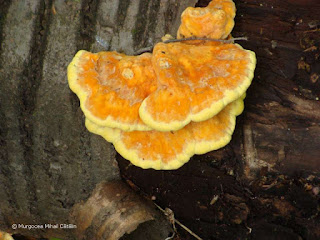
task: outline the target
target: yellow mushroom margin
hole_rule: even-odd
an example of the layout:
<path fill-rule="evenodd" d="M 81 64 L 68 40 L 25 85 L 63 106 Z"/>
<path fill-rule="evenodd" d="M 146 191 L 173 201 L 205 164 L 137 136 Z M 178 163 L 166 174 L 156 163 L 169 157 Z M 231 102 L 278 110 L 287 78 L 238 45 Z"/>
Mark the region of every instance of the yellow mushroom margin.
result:
<path fill-rule="evenodd" d="M 214 0 L 209 3 L 207 7 L 189 7 L 185 9 L 181 16 L 181 24 L 178 30 L 177 35 L 177 39 L 181 38 L 198 37 L 202 37 L 218 39 L 224 39 L 228 37 L 232 30 L 234 26 L 234 19 L 236 10 L 234 2 L 231 0 Z"/>
<path fill-rule="evenodd" d="M 176 93 L 179 95 L 178 99 L 183 99 L 184 103 L 179 106 L 171 100 L 172 103 L 165 103 L 161 101 L 163 97 L 154 95 L 158 94 L 159 90 L 152 93 L 143 101 L 139 109 L 139 115 L 143 122 L 151 128 L 160 131 L 176 131 L 182 128 L 191 122 L 199 122 L 207 120 L 219 113 L 225 106 L 234 101 L 244 94 L 250 85 L 254 76 L 254 71 L 256 64 L 256 57 L 253 51 L 243 49 L 239 44 L 231 44 L 247 54 L 247 63 L 244 75 L 241 75 L 241 79 L 238 86 L 230 90 L 224 89 L 220 100 L 213 99 L 210 105 L 200 111 L 196 112 L 192 111 L 196 106 L 191 101 L 192 97 L 196 103 L 197 97 L 193 92 L 189 91 L 189 93 Z M 169 92 L 171 87 L 172 88 L 178 89 L 180 83 L 175 83 L 172 76 L 178 71 L 174 68 L 172 71 L 168 68 L 169 75 L 168 82 L 169 82 L 167 88 Z M 174 119 L 174 114 L 171 114 L 169 110 L 174 111 L 174 109 L 183 109 L 185 118 Z M 154 49 L 153 59 L 154 69 L 157 63 L 154 59 L 157 55 L 155 52 L 160 45 L 159 51 L 164 52 L 165 46 L 166 44 L 162 43 L 158 43 Z M 157 110 L 163 108 L 169 111 L 159 111 Z M 163 120 L 155 119 L 159 116 L 161 116 Z M 160 84 L 166 85 L 160 79 Z M 171 46 L 178 46 L 176 43 Z M 189 110 L 184 109 L 190 106 Z M 170 84 L 175 85 L 173 88 Z M 169 64 L 173 64 L 173 62 L 169 62 Z M 174 92 L 170 95 L 174 96 Z M 240 77 L 238 76 L 230 76 L 233 77 Z M 158 80 L 159 82 L 159 76 L 157 76 Z M 179 45 L 183 45 L 181 42 Z M 214 86 L 218 88 L 220 86 Z M 224 44 L 221 45 L 223 48 Z"/>
<path fill-rule="evenodd" d="M 152 168 L 158 170 L 171 170 L 179 168 L 187 162 L 195 154 L 203 154 L 223 147 L 229 143 L 232 135 L 235 128 L 236 116 L 242 113 L 244 106 L 243 102 L 244 96 L 242 96 L 230 104 L 217 115 L 211 119 L 200 123 L 192 122 L 184 128 L 177 131 L 169 132 L 147 131 L 139 132 L 141 131 L 125 132 L 115 128 L 103 127 L 97 125 L 88 119 L 86 119 L 86 127 L 91 132 L 100 135 L 108 141 L 114 144 L 116 151 L 122 156 L 133 164 L 144 169 Z M 147 147 L 144 149 L 138 147 L 142 145 Z M 165 153 L 160 151 L 166 149 Z M 168 159 L 164 158 L 169 155 Z M 131 145 L 127 143 L 135 143 Z"/>
<path fill-rule="evenodd" d="M 113 128 L 117 128 L 121 129 L 125 131 L 132 131 L 136 130 L 141 131 L 148 131 L 152 129 L 152 128 L 144 124 L 143 122 L 139 123 L 132 124 L 121 122 L 117 119 L 115 119 L 111 116 L 109 116 L 104 119 L 100 119 L 93 115 L 91 111 L 87 109 L 86 102 L 90 95 L 90 90 L 85 89 L 78 83 L 79 79 L 79 74 L 82 70 L 81 68 L 81 64 L 84 60 L 88 60 L 88 54 L 93 55 L 97 55 L 84 50 L 79 50 L 71 62 L 68 66 L 67 74 L 68 78 L 68 83 L 70 88 L 78 97 L 80 101 L 80 106 L 83 112 L 88 119 L 98 125 L 103 126 L 107 126 Z M 117 54 L 119 53 L 114 53 Z"/>
<path fill-rule="evenodd" d="M 211 138 L 203 140 L 199 139 L 199 135 L 196 130 L 201 129 L 201 127 L 202 122 L 197 123 L 193 122 L 188 125 L 196 125 L 193 128 L 193 133 L 195 141 L 195 154 L 204 154 L 211 151 L 220 149 L 225 146 L 231 141 L 233 132 L 234 132 L 236 124 L 236 117 L 242 113 L 244 109 L 244 99 L 247 94 L 243 94 L 240 98 L 226 106 L 226 108 L 217 115 L 211 119 L 206 121 L 214 121 L 218 122 L 214 125 L 219 125 L 219 122 L 228 122 L 224 130 L 218 131 L 213 128 L 209 129 L 205 128 L 202 128 L 206 130 L 210 133 Z"/>
<path fill-rule="evenodd" d="M 241 98 L 245 99 L 244 98 L 243 96 L 245 96 L 247 90 L 251 84 L 254 77 L 254 72 L 256 65 L 256 56 L 254 52 L 252 51 L 243 49 L 239 44 L 235 44 L 248 53 L 249 53 L 249 62 L 250 62 L 247 66 L 247 75 L 243 77 L 243 82 L 236 88 L 232 90 L 226 90 L 224 96 L 220 101 L 212 103 L 211 106 L 195 114 L 190 115 L 191 121 L 198 122 L 200 122 L 210 118 L 214 116 L 230 103 L 235 101 L 236 99 Z"/>

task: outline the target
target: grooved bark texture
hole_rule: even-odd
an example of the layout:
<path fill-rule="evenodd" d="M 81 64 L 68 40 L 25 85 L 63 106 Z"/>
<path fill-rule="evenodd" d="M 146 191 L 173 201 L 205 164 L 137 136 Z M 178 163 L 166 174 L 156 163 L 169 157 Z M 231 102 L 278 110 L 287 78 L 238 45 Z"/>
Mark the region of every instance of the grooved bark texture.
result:
<path fill-rule="evenodd" d="M 223 149 L 200 156 L 194 156 L 187 165 L 175 171 L 158 171 L 136 168 L 117 155 L 122 176 L 143 193 L 155 199 L 163 208 L 168 207 L 174 211 L 175 217 L 204 239 L 320 239 L 319 213 L 320 129 L 320 54 L 319 47 L 320 31 L 319 0 L 236 0 L 237 16 L 233 36 L 248 36 L 250 41 L 240 43 L 243 47 L 255 51 L 257 55 L 257 66 L 253 83 L 247 93 L 245 112 L 237 120 L 237 127 L 231 143 Z M 85 129 L 84 120 L 77 97 L 70 91 L 67 83 L 66 68 L 77 50 L 84 49 L 93 51 L 114 50 L 131 54 L 158 41 L 166 32 L 175 35 L 182 10 L 195 4 L 197 0 L 72 0 L 14 0 L 6 1 L 0 0 L 0 171 L 0 229 L 12 232 L 11 223 L 35 224 L 50 223 L 68 223 L 70 209 L 77 203 L 88 198 L 97 183 L 120 178 L 113 148 L 100 137 L 90 133 Z M 75 239 L 71 229 L 29 230 L 20 228 L 14 231 L 29 235 L 61 237 L 65 239 Z M 183 239 L 192 239 L 183 230 L 177 227 Z M 199 0 L 198 5 L 204 6 L 209 0 Z M 251 179 L 250 185 L 241 179 Z"/>
<path fill-rule="evenodd" d="M 174 33 L 179 23 L 182 10 L 189 6 L 194 6 L 195 0 L 182 1 L 166 0 L 154 0 L 150 1 L 140 0 L 131 1 L 123 0 L 103 0 L 99 1 L 83 0 L 66 1 L 62 0 L 14 0 L 10 1 L 1 1 L 0 18 L 1 51 L 0 56 L 0 157 L 0 229 L 35 236 L 50 236 L 74 239 L 72 229 L 59 229 L 31 230 L 20 228 L 14 230 L 10 228 L 13 223 L 32 224 L 57 223 L 69 223 L 69 212 L 73 205 L 88 198 L 97 183 L 120 178 L 114 150 L 111 145 L 98 136 L 88 133 L 84 125 L 84 120 L 77 97 L 70 90 L 67 83 L 67 66 L 77 51 L 83 49 L 92 51 L 115 50 L 130 54 L 142 47 L 153 45 L 166 32 Z"/>

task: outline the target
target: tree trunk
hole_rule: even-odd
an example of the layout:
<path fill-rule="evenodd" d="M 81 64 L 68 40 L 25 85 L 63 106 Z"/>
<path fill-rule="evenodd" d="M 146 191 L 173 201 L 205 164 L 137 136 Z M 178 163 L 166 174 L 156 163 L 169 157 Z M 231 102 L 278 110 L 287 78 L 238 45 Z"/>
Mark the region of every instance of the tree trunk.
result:
<path fill-rule="evenodd" d="M 22 228 L 12 229 L 11 224 L 75 223 L 70 221 L 70 211 L 75 204 L 87 199 L 97 184 L 101 182 L 120 179 L 114 149 L 100 137 L 89 133 L 84 126 L 84 117 L 79 107 L 79 100 L 70 90 L 67 83 L 67 66 L 77 51 L 83 48 L 90 51 L 115 50 L 131 54 L 142 47 L 150 46 L 168 32 L 174 33 L 178 27 L 182 10 L 195 4 L 196 0 L 190 0 L 181 2 L 170 0 L 134 1 L 118 0 L 82 1 L 44 0 L 14 0 L 10 1 L 1 1 L 1 21 L 0 30 L 1 34 L 0 121 L 0 229 L 35 236 L 51 236 L 75 239 L 72 229 L 27 230 Z"/>
<path fill-rule="evenodd" d="M 106 202 L 119 201 L 103 195 L 115 186 L 125 196 L 132 196 L 130 191 L 119 183 L 120 176 L 115 156 L 118 161 L 122 177 L 141 194 L 153 199 L 163 208 L 168 207 L 174 211 L 175 217 L 204 239 L 320 239 L 319 215 L 320 129 L 320 65 L 319 61 L 320 17 L 320 5 L 318 0 L 246 0 L 235 1 L 237 8 L 236 26 L 232 33 L 234 37 L 247 36 L 249 41 L 239 43 L 245 48 L 255 51 L 257 55 L 257 66 L 254 80 L 247 93 L 244 112 L 237 120 L 237 126 L 231 143 L 223 149 L 192 158 L 188 164 L 175 171 L 144 170 L 131 165 L 128 161 L 115 154 L 113 147 L 100 137 L 90 133 L 85 129 L 84 120 L 77 97 L 69 90 L 65 69 L 77 50 L 84 49 L 92 51 L 115 50 L 133 55 L 140 49 L 154 44 L 166 33 L 175 34 L 180 21 L 180 13 L 188 6 L 193 6 L 197 0 L 102 0 L 98 1 L 86 0 L 65 1 L 61 0 L 0 0 L 0 65 L 0 229 L 40 237 L 59 237 L 67 239 L 80 239 L 75 235 L 80 232 L 81 236 L 98 236 L 99 230 L 105 236 L 113 231 L 103 232 L 108 219 L 103 219 L 108 211 L 98 211 L 89 225 L 84 225 L 81 208 L 91 209 L 90 201 L 96 196 L 104 196 L 100 206 L 104 209 Z M 79 229 L 11 229 L 13 223 L 28 224 L 63 223 L 78 224 Z M 134 197 L 128 197 L 138 206 L 142 205 L 146 212 L 135 225 L 153 218 L 159 218 L 145 201 Z M 182 239 L 192 238 L 177 226 Z M 197 6 L 204 6 L 209 0 L 199 0 Z M 124 208 L 117 204 L 111 204 L 113 208 Z M 166 225 L 163 229 L 167 234 L 169 230 Z M 144 229 L 155 229 L 144 225 Z"/>
<path fill-rule="evenodd" d="M 257 56 L 257 65 L 253 82 L 247 92 L 244 113 L 237 118 L 236 129 L 230 144 L 220 150 L 194 157 L 180 169 L 173 171 L 165 171 L 143 170 L 131 165 L 119 155 L 117 156 L 122 176 L 137 186 L 141 192 L 157 199 L 158 204 L 164 208 L 169 207 L 174 211 L 176 218 L 204 239 L 320 239 L 319 203 L 320 165 L 320 64 L 319 60 L 320 50 L 320 3 L 316 0 L 296 0 L 272 1 L 236 0 L 237 12 L 234 29 L 232 33 L 234 37 L 247 36 L 250 40 L 238 42 L 245 48 L 255 51 Z M 183 239 L 193 239 L 184 230 L 179 228 Z M 209 0 L 198 1 L 198 6 L 205 6 Z"/>

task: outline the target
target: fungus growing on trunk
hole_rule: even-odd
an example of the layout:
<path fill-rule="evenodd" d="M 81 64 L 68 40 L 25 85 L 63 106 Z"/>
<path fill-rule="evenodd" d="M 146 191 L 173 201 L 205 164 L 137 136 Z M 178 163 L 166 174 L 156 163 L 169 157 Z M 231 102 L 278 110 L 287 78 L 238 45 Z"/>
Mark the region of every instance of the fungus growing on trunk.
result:
<path fill-rule="evenodd" d="M 201 8 L 197 8 L 189 7 L 182 13 L 181 18 L 181 24 L 178 30 L 177 38 L 200 37 L 204 37 L 216 39 L 224 39 L 228 37 L 232 30 L 234 26 L 234 19 L 236 10 L 235 5 L 232 0 L 214 0 L 209 3 L 207 7 Z"/>
<path fill-rule="evenodd" d="M 81 108 L 87 118 L 99 125 L 117 128 L 127 131 L 132 130 L 150 130 L 151 128 L 147 126 L 140 120 L 138 110 L 142 101 L 151 93 L 157 89 L 156 77 L 151 62 L 152 55 L 148 52 L 138 56 L 128 56 L 114 52 L 100 52 L 95 54 L 82 50 L 75 55 L 73 60 L 68 67 L 68 79 L 71 90 L 76 93 L 80 100 Z"/>
<path fill-rule="evenodd" d="M 191 122 L 185 127 L 177 131 L 163 132 L 154 130 L 148 131 L 135 131 L 127 132 L 119 129 L 99 126 L 86 118 L 86 126 L 89 131 L 102 136 L 108 141 L 113 143 L 117 152 L 133 164 L 142 168 L 152 168 L 158 170 L 162 169 L 166 170 L 171 169 L 176 169 L 180 167 L 185 163 L 195 154 L 203 154 L 223 147 L 230 142 L 235 127 L 236 117 L 242 113 L 244 107 L 243 102 L 243 96 L 227 106 L 215 116 L 205 121 L 199 122 Z"/>
<path fill-rule="evenodd" d="M 158 84 L 157 90 L 151 93 L 142 103 L 139 110 L 139 114 L 144 123 L 156 130 L 161 131 L 169 131 L 181 129 L 191 121 L 199 122 L 204 121 L 212 117 L 221 111 L 226 105 L 240 97 L 244 93 L 251 83 L 255 66 L 255 55 L 252 51 L 244 50 L 239 44 L 224 44 L 217 42 L 200 43 L 196 45 L 178 42 L 176 43 L 159 43 L 155 45 L 152 58 L 153 67 L 157 78 Z"/>
<path fill-rule="evenodd" d="M 186 41 L 180 42 L 163 42 L 155 44 L 152 54 L 147 53 L 137 56 L 128 56 L 115 52 L 102 52 L 94 54 L 83 50 L 78 52 L 68 67 L 68 76 L 70 88 L 78 95 L 81 107 L 86 117 L 86 125 L 89 131 L 103 136 L 107 141 L 112 142 L 119 153 L 134 164 L 143 168 L 166 169 L 176 169 L 189 160 L 192 155 L 205 153 L 222 147 L 229 143 L 235 127 L 235 118 L 243 111 L 243 97 L 252 80 L 256 61 L 254 52 L 243 49 L 239 44 L 194 39 Z M 182 15 L 182 22 L 178 32 L 178 38 L 185 37 L 194 37 L 224 39 L 230 34 L 234 24 L 235 9 L 234 4 L 231 0 L 214 0 L 205 8 L 187 8 Z"/>
<path fill-rule="evenodd" d="M 238 44 L 225 44 L 217 42 L 204 43 L 195 45 L 177 42 L 179 43 L 159 43 L 155 45 L 152 56 L 149 52 L 138 56 L 128 56 L 114 52 L 101 52 L 95 54 L 81 50 L 76 55 L 68 68 L 68 76 L 70 88 L 77 94 L 80 100 L 82 109 L 87 118 L 98 125 L 120 129 L 125 131 L 154 129 L 160 131 L 169 131 L 181 129 L 191 121 L 205 121 L 219 112 L 229 103 L 240 97 L 250 85 L 253 75 L 255 64 L 255 56 L 253 52 L 244 49 Z"/>

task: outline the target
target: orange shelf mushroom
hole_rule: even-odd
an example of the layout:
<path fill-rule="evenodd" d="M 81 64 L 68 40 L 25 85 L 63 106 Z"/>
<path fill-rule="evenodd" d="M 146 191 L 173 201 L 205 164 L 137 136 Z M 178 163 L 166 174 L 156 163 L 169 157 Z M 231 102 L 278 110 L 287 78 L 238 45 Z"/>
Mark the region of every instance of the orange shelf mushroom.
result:
<path fill-rule="evenodd" d="M 151 62 L 152 55 L 149 53 L 145 53 L 139 56 L 128 56 L 114 52 L 100 52 L 96 54 L 81 50 L 76 55 L 68 67 L 68 79 L 71 90 L 76 93 L 80 100 L 81 108 L 86 117 L 98 125 L 119 128 L 126 131 L 137 130 L 150 130 L 151 128 L 147 126 L 141 121 L 138 111 L 142 101 L 151 93 L 157 89 L 157 84 L 156 77 Z"/>
<path fill-rule="evenodd" d="M 180 129 L 192 121 L 197 122 L 207 120 L 219 112 L 229 103 L 237 99 L 244 93 L 251 83 L 255 65 L 255 53 L 244 49 L 239 44 L 225 44 L 213 42 L 195 45 L 184 43 L 159 43 L 155 45 L 153 54 L 146 53 L 139 56 L 128 56 L 114 52 L 102 52 L 94 54 L 83 50 L 78 52 L 68 67 L 68 76 L 70 88 L 79 96 L 81 107 L 87 118 L 98 125 L 116 128 L 126 131 L 138 130 L 143 131 L 153 129 L 160 131 L 170 131 Z"/>
<path fill-rule="evenodd" d="M 236 10 L 235 5 L 232 0 L 215 0 L 210 2 L 208 6 L 203 8 L 197 8 L 189 7 L 182 13 L 181 20 L 181 24 L 178 30 L 177 38 L 202 37 L 217 39 L 224 39 L 228 37 L 232 30 L 234 26 L 234 19 Z"/>
<path fill-rule="evenodd" d="M 158 86 L 157 90 L 150 94 L 142 103 L 139 110 L 139 114 L 144 123 L 156 130 L 161 131 L 170 131 L 180 129 L 192 121 L 204 121 L 212 117 L 222 110 L 226 105 L 240 97 L 247 89 L 250 85 L 252 80 L 256 62 L 255 55 L 252 51 L 244 50 L 239 44 L 225 44 L 214 42 L 204 43 L 196 45 L 177 42 L 179 43 L 159 43 L 155 45 L 153 52 L 152 62 L 158 82 Z"/>
<path fill-rule="evenodd" d="M 163 170 L 176 169 L 180 167 L 190 159 L 195 154 L 203 154 L 221 148 L 230 142 L 232 134 L 235 128 L 236 116 L 242 113 L 243 109 L 243 96 L 224 108 L 220 113 L 206 121 L 198 122 L 192 122 L 180 130 L 167 132 L 161 132 L 153 130 L 149 131 L 135 131 L 127 132 L 114 128 L 102 127 L 94 123 L 86 118 L 86 126 L 89 131 L 102 136 L 108 141 L 113 143 L 117 152 L 127 159 L 133 164 L 142 168 L 153 168 L 157 170 Z"/>
<path fill-rule="evenodd" d="M 107 141 L 112 142 L 119 153 L 134 164 L 143 168 L 166 169 L 175 169 L 181 166 L 195 154 L 202 154 L 222 147 L 229 143 L 235 127 L 235 119 L 243 110 L 243 97 L 252 80 L 256 63 L 255 53 L 244 49 L 238 44 L 208 41 L 202 39 L 168 43 L 162 42 L 155 45 L 152 53 L 147 53 L 137 56 L 128 56 L 115 52 L 106 52 L 92 53 L 82 50 L 77 53 L 68 67 L 68 79 L 71 90 L 76 93 L 80 100 L 80 105 L 86 117 L 86 125 L 88 130 L 104 137 Z M 187 8 L 182 15 L 182 21 L 177 34 L 177 38 L 192 37 L 223 39 L 228 37 L 234 25 L 235 5 L 231 0 L 214 0 L 205 8 Z"/>

